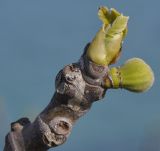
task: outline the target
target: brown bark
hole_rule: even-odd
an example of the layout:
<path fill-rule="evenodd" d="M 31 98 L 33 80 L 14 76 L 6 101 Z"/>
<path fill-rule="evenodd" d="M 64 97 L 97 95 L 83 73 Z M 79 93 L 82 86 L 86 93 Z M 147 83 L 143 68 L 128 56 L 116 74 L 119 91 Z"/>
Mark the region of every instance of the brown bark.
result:
<path fill-rule="evenodd" d="M 5 148 L 4 146 L 4 151 L 45 151 L 52 147 L 54 147 L 62 144 L 66 141 L 68 137 L 71 132 L 73 126 L 76 121 L 89 110 L 93 102 L 103 98 L 106 90 L 103 86 L 103 79 L 107 77 L 107 73 L 108 67 L 104 66 L 97 65 L 87 59 L 86 55 L 86 51 L 89 45 L 87 45 L 83 54 L 78 62 L 65 66 L 58 74 L 55 81 L 56 92 L 55 92 L 51 101 L 47 107 L 39 114 L 33 123 L 30 122 L 28 118 L 22 118 L 15 122 L 11 123 L 11 130 L 6 137 Z"/>

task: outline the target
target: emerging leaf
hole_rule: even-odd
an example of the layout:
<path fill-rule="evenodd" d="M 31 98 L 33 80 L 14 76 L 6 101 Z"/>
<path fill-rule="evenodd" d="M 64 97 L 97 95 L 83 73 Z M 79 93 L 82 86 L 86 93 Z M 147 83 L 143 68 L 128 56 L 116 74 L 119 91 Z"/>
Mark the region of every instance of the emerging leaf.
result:
<path fill-rule="evenodd" d="M 99 10 L 98 15 L 103 24 L 101 28 L 92 41 L 87 51 L 87 55 L 90 60 L 99 65 L 109 65 L 116 62 L 119 57 L 122 42 L 127 32 L 127 25 L 129 17 L 124 16 L 114 9 L 109 9 L 105 7 L 101 7 Z"/>

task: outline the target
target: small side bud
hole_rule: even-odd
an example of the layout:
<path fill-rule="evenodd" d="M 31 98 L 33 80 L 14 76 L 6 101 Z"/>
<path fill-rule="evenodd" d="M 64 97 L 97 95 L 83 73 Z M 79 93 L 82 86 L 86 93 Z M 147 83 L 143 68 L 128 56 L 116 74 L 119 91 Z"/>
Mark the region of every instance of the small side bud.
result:
<path fill-rule="evenodd" d="M 108 77 L 110 77 L 110 80 L 106 79 L 106 81 L 105 83 L 107 88 L 122 88 L 126 89 L 130 91 L 137 92 L 142 92 L 148 90 L 153 85 L 154 81 L 154 75 L 152 70 L 150 66 L 143 61 L 142 59 L 136 58 L 132 58 L 125 62 L 122 66 L 117 68 L 115 67 L 111 68 L 109 72 L 108 73 Z"/>

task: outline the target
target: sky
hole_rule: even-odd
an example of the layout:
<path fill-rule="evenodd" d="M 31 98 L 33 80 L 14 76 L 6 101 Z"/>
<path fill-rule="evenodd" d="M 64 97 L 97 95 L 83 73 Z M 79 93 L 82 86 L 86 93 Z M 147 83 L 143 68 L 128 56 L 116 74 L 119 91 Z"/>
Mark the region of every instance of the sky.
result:
<path fill-rule="evenodd" d="M 159 12 L 160 0 L 123 0 L 119 1 L 113 0 L 65 0 L 0 0 L 0 122 L 1 126 L 0 133 L 0 151 L 3 150 L 5 136 L 10 129 L 10 123 L 22 117 L 28 117 L 33 121 L 36 117 L 48 104 L 55 90 L 54 85 L 54 79 L 59 70 L 66 65 L 77 61 L 83 52 L 83 49 L 88 42 L 90 42 L 100 27 L 101 23 L 97 16 L 98 7 L 102 5 L 115 8 L 124 14 L 130 17 L 128 27 L 129 31 L 127 36 L 123 45 L 122 55 L 116 66 L 123 64 L 128 58 L 137 57 L 144 59 L 153 69 L 155 76 L 155 82 L 152 88 L 148 91 L 144 93 L 133 93 L 126 90 L 107 90 L 104 100 L 94 103 L 90 111 L 83 117 L 77 121 L 70 136 L 64 145 L 49 150 L 59 151 L 63 150 L 68 151 L 75 151 L 87 150 L 98 151 L 96 150 L 107 151 L 160 151 L 160 95 L 159 91 L 160 87 L 160 65 L 159 61 L 160 53 L 159 47 L 160 41 L 160 16 Z"/>

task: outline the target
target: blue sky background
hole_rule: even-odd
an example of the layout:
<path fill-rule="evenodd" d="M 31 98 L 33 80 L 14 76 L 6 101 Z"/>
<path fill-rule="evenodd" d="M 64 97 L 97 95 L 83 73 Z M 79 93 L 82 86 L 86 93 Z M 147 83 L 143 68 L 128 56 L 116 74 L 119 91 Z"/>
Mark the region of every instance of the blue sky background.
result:
<path fill-rule="evenodd" d="M 54 149 L 54 151 L 75 151 L 90 150 L 95 151 L 99 150 L 104 151 L 160 151 L 160 83 L 160 49 L 160 14 L 159 12 L 160 0 L 123 0 L 119 1 L 115 0 L 46 0 L 0 0 L 0 122 L 1 126 L 0 131 L 0 150 L 3 150 L 4 142 L 4 138 L 10 127 L 11 122 L 25 116 L 29 117 L 33 120 L 38 114 L 49 102 L 54 92 L 54 79 L 58 71 L 65 65 L 77 61 L 82 53 L 84 47 L 93 37 L 101 25 L 101 23 L 98 19 L 97 14 L 97 10 L 99 6 L 104 5 L 116 8 L 124 14 L 130 16 L 129 25 L 129 30 L 128 35 L 123 46 L 123 51 L 121 59 L 116 65 L 120 65 L 126 60 L 132 57 L 139 57 L 145 60 L 152 67 L 155 74 L 155 82 L 152 88 L 148 92 L 138 94 L 123 90 L 108 90 L 106 96 L 102 101 L 95 103 L 89 113 L 80 119 L 76 124 L 67 142 L 63 145 Z"/>

